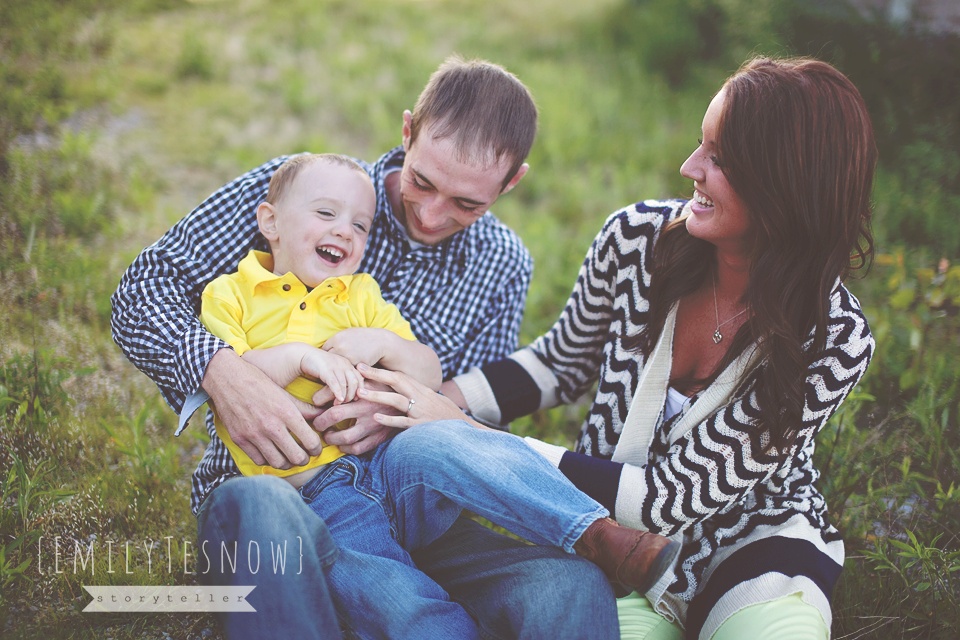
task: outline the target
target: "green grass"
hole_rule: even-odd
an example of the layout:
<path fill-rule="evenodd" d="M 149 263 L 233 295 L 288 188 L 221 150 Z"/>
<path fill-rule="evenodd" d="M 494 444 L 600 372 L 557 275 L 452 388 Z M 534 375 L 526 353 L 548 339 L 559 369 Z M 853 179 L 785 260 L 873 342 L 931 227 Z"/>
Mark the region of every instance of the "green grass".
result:
<path fill-rule="evenodd" d="M 564 303 L 588 245 L 608 213 L 638 199 L 679 196 L 689 188 L 677 171 L 698 136 L 703 111 L 720 82 L 750 53 L 814 53 L 840 66 L 864 91 L 876 124 L 883 162 L 874 193 L 879 258 L 869 277 L 851 284 L 867 311 L 878 344 L 875 359 L 864 382 L 818 439 L 820 486 L 847 541 L 848 562 L 835 596 L 834 638 L 953 638 L 960 623 L 956 530 L 960 529 L 960 444 L 957 388 L 960 380 L 960 224 L 955 215 L 960 194 L 959 37 L 924 38 L 844 15 L 812 13 L 787 0 L 604 0 L 599 3 L 363 0 L 64 2 L 0 3 L 0 496 L 0 632 L 5 638 L 198 637 L 207 630 L 220 634 L 211 616 L 82 614 L 82 584 L 186 584 L 191 578 L 136 567 L 133 577 L 107 574 L 99 556 L 94 574 L 50 574 L 56 535 L 67 545 L 193 539 L 195 523 L 189 509 L 189 476 L 205 445 L 198 423 L 174 439 L 175 419 L 150 381 L 127 363 L 109 338 L 109 295 L 137 252 L 224 182 L 276 155 L 306 150 L 342 152 L 370 160 L 400 141 L 401 118 L 440 61 L 454 51 L 503 63 L 532 89 L 542 113 L 528 177 L 495 207 L 496 214 L 519 232 L 535 257 L 536 269 L 522 332 L 528 341 L 550 326 Z M 518 419 L 514 432 L 572 445 L 585 403 Z"/>

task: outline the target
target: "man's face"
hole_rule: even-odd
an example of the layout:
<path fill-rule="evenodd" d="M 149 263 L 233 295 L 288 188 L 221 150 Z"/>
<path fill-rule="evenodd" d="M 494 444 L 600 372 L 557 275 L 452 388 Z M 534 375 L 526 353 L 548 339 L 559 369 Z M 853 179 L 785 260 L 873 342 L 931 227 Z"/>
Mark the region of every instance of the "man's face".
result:
<path fill-rule="evenodd" d="M 399 182 L 401 210 L 394 212 L 412 240 L 427 245 L 435 245 L 473 223 L 483 216 L 501 194 L 510 191 L 524 175 L 528 167 L 525 163 L 504 188 L 503 183 L 511 163 L 509 158 L 503 157 L 495 163 L 492 156 L 484 163 L 473 160 L 465 162 L 460 159 L 451 138 L 434 139 L 430 127 L 422 129 L 415 143 L 410 143 L 410 112 L 404 112 L 403 144 L 406 155 Z"/>

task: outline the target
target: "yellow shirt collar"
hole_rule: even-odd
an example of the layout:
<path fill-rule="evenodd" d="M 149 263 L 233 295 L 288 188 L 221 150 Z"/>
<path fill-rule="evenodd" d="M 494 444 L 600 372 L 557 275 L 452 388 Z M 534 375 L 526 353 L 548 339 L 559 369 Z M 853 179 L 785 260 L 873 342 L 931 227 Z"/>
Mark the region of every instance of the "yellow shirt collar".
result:
<path fill-rule="evenodd" d="M 305 287 L 301 281 L 293 274 L 289 272 L 281 276 L 277 275 L 272 271 L 274 263 L 272 255 L 266 252 L 251 250 L 246 257 L 242 259 L 238 266 L 238 272 L 249 282 L 252 289 L 260 285 L 278 287 L 288 284 L 292 286 Z M 335 295 L 346 296 L 352 275 L 346 276 L 334 276 L 326 279 L 311 292 L 326 292 L 330 289 L 334 289 Z"/>

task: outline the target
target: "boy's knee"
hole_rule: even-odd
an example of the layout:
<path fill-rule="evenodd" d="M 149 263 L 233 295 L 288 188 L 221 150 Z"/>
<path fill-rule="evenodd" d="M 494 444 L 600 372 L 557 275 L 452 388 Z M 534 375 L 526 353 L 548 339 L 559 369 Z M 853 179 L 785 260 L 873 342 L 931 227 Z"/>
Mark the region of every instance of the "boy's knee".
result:
<path fill-rule="evenodd" d="M 451 466 L 456 467 L 460 461 L 456 444 L 463 429 L 473 429 L 468 424 L 458 420 L 446 420 L 427 423 L 412 427 L 402 432 L 390 441 L 385 456 L 386 465 L 395 470 L 437 470 Z"/>
<path fill-rule="evenodd" d="M 414 448 L 418 450 L 426 447 L 443 445 L 458 437 L 458 434 L 467 433 L 474 428 L 462 420 L 442 420 L 422 424 L 411 427 L 398 434 L 390 443 L 390 447 L 394 447 L 399 441 L 399 446 L 404 446 Z"/>

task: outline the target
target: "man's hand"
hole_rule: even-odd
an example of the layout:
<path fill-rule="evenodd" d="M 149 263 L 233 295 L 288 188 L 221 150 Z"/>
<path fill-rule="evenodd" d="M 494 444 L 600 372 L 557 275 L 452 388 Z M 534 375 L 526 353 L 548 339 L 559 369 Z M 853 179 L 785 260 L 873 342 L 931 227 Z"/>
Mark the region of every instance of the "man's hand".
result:
<path fill-rule="evenodd" d="M 215 354 L 208 365 L 201 386 L 210 396 L 218 416 L 233 440 L 256 464 L 266 464 L 279 470 L 307 464 L 310 455 L 318 455 L 323 447 L 319 436 L 306 422 L 317 413 L 302 403 L 296 403 L 293 398 L 256 367 L 244 361 L 232 349 L 222 349 Z M 299 446 L 291 434 L 295 435 L 304 446 Z"/>
<path fill-rule="evenodd" d="M 323 437 L 327 444 L 338 446 L 344 453 L 357 455 L 370 451 L 393 436 L 399 431 L 380 424 L 373 419 L 374 413 L 387 413 L 387 408 L 378 404 L 362 400 L 357 400 L 349 403 L 334 406 L 324 411 L 312 422 L 315 430 L 323 433 Z M 328 387 L 324 387 L 313 396 L 313 403 L 320 406 L 330 403 L 334 398 Z M 351 426 L 340 431 L 330 428 L 336 424 L 352 417 L 356 422 Z M 363 387 L 389 391 L 389 387 L 367 380 Z"/>

